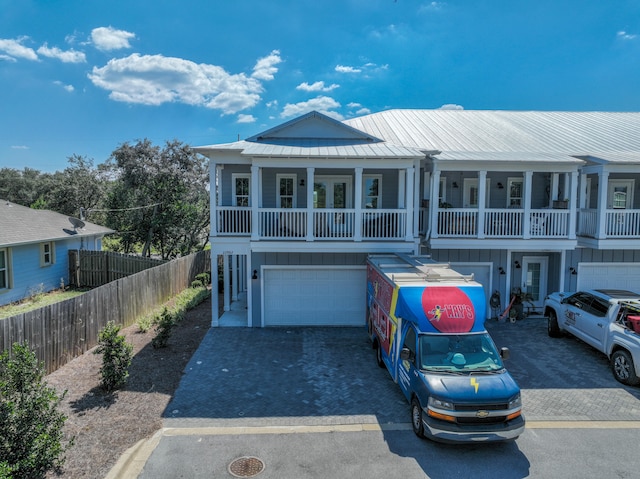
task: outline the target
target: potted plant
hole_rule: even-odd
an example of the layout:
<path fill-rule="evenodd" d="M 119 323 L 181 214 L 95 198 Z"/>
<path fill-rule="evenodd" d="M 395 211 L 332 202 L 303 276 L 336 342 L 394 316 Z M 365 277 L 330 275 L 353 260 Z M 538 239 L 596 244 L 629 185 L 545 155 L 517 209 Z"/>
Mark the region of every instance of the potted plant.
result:
<path fill-rule="evenodd" d="M 553 208 L 556 209 L 568 209 L 568 204 L 569 200 L 566 198 L 562 200 L 554 200 L 553 203 Z"/>

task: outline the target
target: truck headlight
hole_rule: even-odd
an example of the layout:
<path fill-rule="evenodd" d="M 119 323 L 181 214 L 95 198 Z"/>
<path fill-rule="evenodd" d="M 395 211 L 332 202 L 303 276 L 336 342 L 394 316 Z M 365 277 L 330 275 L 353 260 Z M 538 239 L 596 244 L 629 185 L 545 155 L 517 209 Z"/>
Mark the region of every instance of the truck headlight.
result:
<path fill-rule="evenodd" d="M 508 409 L 521 408 L 522 404 L 521 399 L 521 395 L 519 394 L 513 398 L 509 401 L 508 405 Z"/>
<path fill-rule="evenodd" d="M 431 407 L 440 409 L 453 410 L 453 404 L 450 402 L 430 397 L 429 396 L 428 405 Z"/>

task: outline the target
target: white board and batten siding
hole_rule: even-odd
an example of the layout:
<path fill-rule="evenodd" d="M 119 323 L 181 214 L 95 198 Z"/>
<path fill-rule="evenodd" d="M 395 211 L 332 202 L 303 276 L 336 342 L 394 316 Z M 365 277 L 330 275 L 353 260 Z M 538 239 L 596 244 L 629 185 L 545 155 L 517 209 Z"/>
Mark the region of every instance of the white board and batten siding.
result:
<path fill-rule="evenodd" d="M 596 289 L 621 289 L 630 291 L 640 293 L 640 263 L 625 263 L 614 262 L 610 263 L 579 263 L 577 271 L 577 290 Z"/>
<path fill-rule="evenodd" d="M 364 326 L 366 310 L 366 266 L 312 266 L 263 266 L 262 326 Z"/>

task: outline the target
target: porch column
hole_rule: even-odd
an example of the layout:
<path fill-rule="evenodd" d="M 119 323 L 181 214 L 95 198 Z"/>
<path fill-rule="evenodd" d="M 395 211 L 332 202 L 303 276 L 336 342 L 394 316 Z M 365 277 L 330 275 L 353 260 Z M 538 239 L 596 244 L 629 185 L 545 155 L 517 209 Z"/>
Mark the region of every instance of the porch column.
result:
<path fill-rule="evenodd" d="M 211 300 L 212 316 L 211 327 L 215 327 L 219 326 L 219 316 L 218 312 L 219 308 L 219 293 L 218 268 L 218 255 L 211 252 Z"/>
<path fill-rule="evenodd" d="M 306 241 L 313 241 L 315 232 L 314 225 L 315 225 L 314 216 L 313 194 L 314 192 L 314 167 L 308 167 L 306 170 L 307 174 L 306 181 Z"/>
<path fill-rule="evenodd" d="M 569 239 L 576 239 L 577 212 L 577 207 L 573 207 L 573 205 L 577 205 L 578 191 L 578 171 L 573 171 L 570 176 L 570 195 L 568 195 L 569 201 L 569 217 L 568 234 Z"/>
<path fill-rule="evenodd" d="M 414 189 L 413 199 L 410 203 L 413 209 L 413 236 L 418 238 L 420 231 L 421 198 L 420 185 L 420 161 L 414 161 L 414 171 L 413 180 L 414 186 L 413 191 Z"/>
<path fill-rule="evenodd" d="M 229 258 L 232 253 L 226 250 L 223 254 L 223 297 L 224 311 L 230 311 L 230 294 L 229 287 L 230 283 L 229 270 Z"/>
<path fill-rule="evenodd" d="M 251 166 L 251 184 L 250 191 L 251 205 L 251 241 L 257 241 L 260 235 L 259 228 L 259 209 L 261 206 L 261 193 L 260 189 L 262 169 L 257 166 Z"/>
<path fill-rule="evenodd" d="M 598 213 L 597 224 L 597 230 L 596 239 L 606 239 L 606 211 L 607 205 L 608 183 L 609 171 L 602 171 L 598 173 L 598 188 L 597 209 Z"/>
<path fill-rule="evenodd" d="M 478 201 L 477 224 L 477 229 L 476 233 L 478 238 L 481 239 L 485 238 L 484 225 L 485 221 L 484 221 L 486 205 L 486 184 L 487 170 L 482 170 L 478 172 Z"/>
<path fill-rule="evenodd" d="M 237 255 L 231 255 L 231 270 L 232 292 L 232 301 L 238 301 L 239 279 L 238 269 L 239 267 L 238 262 L 239 256 Z"/>
<path fill-rule="evenodd" d="M 586 209 L 587 193 L 587 174 L 580 174 L 579 177 L 580 178 L 579 185 L 580 186 L 579 191 L 579 209 Z"/>
<path fill-rule="evenodd" d="M 221 185 L 220 180 L 222 167 L 211 160 L 210 169 L 211 181 L 211 185 L 215 191 L 217 187 L 217 195 L 212 193 L 210 204 L 210 236 L 213 237 L 217 236 L 218 225 L 217 224 L 217 198 L 222 196 Z"/>
<path fill-rule="evenodd" d="M 524 175 L 525 182 L 524 191 L 524 207 L 523 230 L 523 239 L 529 239 L 531 235 L 530 230 L 531 201 L 532 187 L 532 181 L 533 171 L 526 171 Z"/>
<path fill-rule="evenodd" d="M 414 167 L 406 168 L 406 175 L 405 186 L 406 190 L 405 195 L 405 202 L 404 206 L 406 213 L 406 235 L 405 237 L 407 241 L 412 241 L 413 237 L 413 209 L 414 187 L 414 183 L 413 178 L 415 171 Z"/>
<path fill-rule="evenodd" d="M 438 238 L 438 229 L 439 189 L 441 171 L 437 169 L 433 171 L 431 178 L 431 189 L 430 208 L 431 216 L 429 217 L 431 234 L 431 238 Z"/>
<path fill-rule="evenodd" d="M 363 222 L 362 197 L 362 187 L 363 167 L 355 167 L 355 194 L 355 213 L 354 236 L 354 241 L 362 241 L 362 226 Z"/>

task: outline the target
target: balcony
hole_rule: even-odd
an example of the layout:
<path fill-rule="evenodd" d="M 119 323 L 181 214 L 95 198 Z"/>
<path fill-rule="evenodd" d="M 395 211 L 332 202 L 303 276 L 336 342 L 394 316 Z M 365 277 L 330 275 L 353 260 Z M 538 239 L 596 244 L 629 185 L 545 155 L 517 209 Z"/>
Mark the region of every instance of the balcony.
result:
<path fill-rule="evenodd" d="M 258 208 L 257 234 L 254 234 L 252 220 L 252 209 L 248 207 L 239 207 L 217 206 L 216 211 L 216 231 L 211 233 L 220 236 L 247 236 L 259 240 L 316 241 L 366 241 L 405 240 L 407 235 L 407 211 L 403 209 L 380 209 L 370 210 L 338 209 L 270 208 Z"/>
<path fill-rule="evenodd" d="M 591 238 L 602 239 L 640 239 L 640 210 L 626 209 L 607 209 L 601 218 L 597 209 L 580 209 L 578 216 L 578 235 Z"/>

